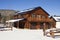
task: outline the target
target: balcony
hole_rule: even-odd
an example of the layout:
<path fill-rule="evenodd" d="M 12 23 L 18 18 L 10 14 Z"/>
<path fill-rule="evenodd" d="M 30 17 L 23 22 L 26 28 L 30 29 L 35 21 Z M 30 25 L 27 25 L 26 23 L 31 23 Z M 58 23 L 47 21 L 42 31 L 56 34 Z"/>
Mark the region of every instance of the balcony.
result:
<path fill-rule="evenodd" d="M 28 21 L 39 22 L 50 22 L 52 21 L 48 18 L 38 18 L 34 17 L 36 18 L 29 17 L 28 20 Z"/>

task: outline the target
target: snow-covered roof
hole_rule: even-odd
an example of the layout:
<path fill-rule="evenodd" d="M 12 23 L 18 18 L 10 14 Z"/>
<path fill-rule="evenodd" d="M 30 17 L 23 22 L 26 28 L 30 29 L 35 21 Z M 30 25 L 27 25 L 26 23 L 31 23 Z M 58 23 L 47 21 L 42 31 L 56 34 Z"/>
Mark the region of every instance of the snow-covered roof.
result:
<path fill-rule="evenodd" d="M 18 21 L 23 20 L 23 18 L 21 19 L 17 19 L 5 21 L 8 22 L 14 22 Z"/>
<path fill-rule="evenodd" d="M 19 12 L 17 13 L 21 13 L 24 12 L 33 10 L 35 8 L 29 8 L 31 9 L 22 10 Z"/>
<path fill-rule="evenodd" d="M 42 7 L 38 6 L 38 7 L 31 8 L 24 10 L 23 10 L 17 13 L 24 14 L 26 13 L 24 12 L 27 12 L 38 9 L 42 9 L 47 15 L 49 15 Z"/>
<path fill-rule="evenodd" d="M 58 22 L 60 22 L 60 17 L 52 17 Z"/>

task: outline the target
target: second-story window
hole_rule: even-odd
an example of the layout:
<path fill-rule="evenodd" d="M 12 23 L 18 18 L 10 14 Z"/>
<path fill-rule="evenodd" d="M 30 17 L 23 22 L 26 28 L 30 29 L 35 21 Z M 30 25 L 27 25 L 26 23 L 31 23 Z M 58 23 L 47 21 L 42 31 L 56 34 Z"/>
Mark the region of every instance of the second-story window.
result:
<path fill-rule="evenodd" d="M 35 14 L 32 14 L 32 17 L 35 17 Z"/>
<path fill-rule="evenodd" d="M 38 18 L 41 18 L 41 15 L 37 15 Z"/>
<path fill-rule="evenodd" d="M 42 16 L 42 18 L 47 18 L 44 16 Z"/>

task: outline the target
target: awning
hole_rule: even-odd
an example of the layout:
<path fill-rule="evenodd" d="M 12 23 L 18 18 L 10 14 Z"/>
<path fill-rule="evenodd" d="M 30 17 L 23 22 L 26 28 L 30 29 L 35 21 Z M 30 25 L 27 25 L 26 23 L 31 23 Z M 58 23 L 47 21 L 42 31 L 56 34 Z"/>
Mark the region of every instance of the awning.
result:
<path fill-rule="evenodd" d="M 14 22 L 18 21 L 23 20 L 23 18 L 21 19 L 17 19 L 5 21 L 8 22 Z"/>

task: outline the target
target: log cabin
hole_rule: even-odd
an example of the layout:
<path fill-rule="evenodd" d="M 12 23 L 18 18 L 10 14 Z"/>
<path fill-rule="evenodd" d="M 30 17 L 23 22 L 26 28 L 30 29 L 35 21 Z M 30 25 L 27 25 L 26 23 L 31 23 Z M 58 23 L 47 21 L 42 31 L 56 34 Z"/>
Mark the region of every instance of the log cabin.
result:
<path fill-rule="evenodd" d="M 48 17 L 50 16 L 43 8 L 39 7 L 35 7 L 35 8 L 28 10 L 30 9 L 26 9 L 29 11 L 24 11 L 19 13 L 15 15 L 14 14 L 14 19 L 19 19 L 24 18 L 24 19 L 18 22 L 14 22 L 14 27 L 18 28 L 22 28 L 25 29 L 23 28 L 32 29 L 41 29 L 45 28 L 46 29 L 55 28 L 56 23 L 55 19 L 52 18 L 54 17 Z"/>

